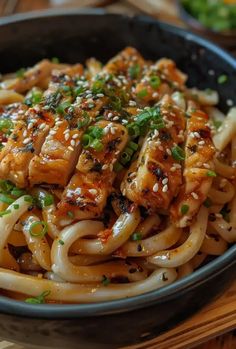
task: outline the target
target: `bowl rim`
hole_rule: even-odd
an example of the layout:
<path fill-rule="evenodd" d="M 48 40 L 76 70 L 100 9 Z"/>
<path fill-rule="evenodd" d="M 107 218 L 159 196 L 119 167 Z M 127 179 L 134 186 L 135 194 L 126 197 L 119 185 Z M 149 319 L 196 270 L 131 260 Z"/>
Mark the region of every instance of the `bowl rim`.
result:
<path fill-rule="evenodd" d="M 162 288 L 136 296 L 128 298 L 96 303 L 82 304 L 43 304 L 37 305 L 15 300 L 4 296 L 0 296 L 0 310 L 2 313 L 29 317 L 59 319 L 88 317 L 122 313 L 132 311 L 151 306 L 154 304 L 162 303 L 170 299 L 175 298 L 178 292 L 178 296 L 183 295 L 188 291 L 221 273 L 236 263 L 235 259 L 236 253 L 236 244 L 231 247 L 223 254 L 186 277 Z M 130 16 L 119 14 L 112 14 L 108 13 L 102 9 L 96 9 L 90 8 L 88 9 L 52 9 L 44 11 L 35 11 L 28 13 L 13 15 L 0 19 L 0 28 L 5 25 L 38 19 L 58 17 L 79 16 L 105 16 L 120 18 L 129 21 L 139 21 L 157 25 L 163 30 L 183 38 L 188 41 L 192 41 L 199 45 L 204 49 L 209 50 L 225 61 L 236 70 L 236 59 L 230 54 L 215 44 L 194 33 L 189 33 L 188 30 L 158 21 L 150 17 L 141 15 Z"/>

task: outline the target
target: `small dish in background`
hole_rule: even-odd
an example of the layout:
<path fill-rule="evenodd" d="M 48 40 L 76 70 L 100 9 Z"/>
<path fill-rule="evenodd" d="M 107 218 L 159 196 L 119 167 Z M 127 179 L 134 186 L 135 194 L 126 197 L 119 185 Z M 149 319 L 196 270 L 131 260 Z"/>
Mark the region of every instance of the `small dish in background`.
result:
<path fill-rule="evenodd" d="M 180 0 L 177 0 L 177 4 L 181 18 L 191 29 L 197 33 L 206 37 L 209 39 L 214 41 L 220 45 L 225 47 L 228 48 L 232 48 L 236 47 L 236 29 L 234 29 L 220 30 L 220 25 L 218 25 L 219 29 L 213 28 L 208 27 L 190 13 L 184 4 L 184 1 Z M 236 22 L 236 17 L 235 20 Z"/>

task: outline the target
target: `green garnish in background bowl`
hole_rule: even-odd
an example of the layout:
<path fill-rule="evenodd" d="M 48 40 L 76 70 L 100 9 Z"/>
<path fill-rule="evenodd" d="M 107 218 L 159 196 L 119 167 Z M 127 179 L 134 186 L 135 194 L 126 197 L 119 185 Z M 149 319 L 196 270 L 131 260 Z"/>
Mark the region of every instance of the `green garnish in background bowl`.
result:
<path fill-rule="evenodd" d="M 181 0 L 182 5 L 184 6 L 185 10 L 200 22 L 207 28 L 212 29 L 216 31 L 227 31 L 236 30 L 236 2 L 232 0 L 188 0 Z"/>

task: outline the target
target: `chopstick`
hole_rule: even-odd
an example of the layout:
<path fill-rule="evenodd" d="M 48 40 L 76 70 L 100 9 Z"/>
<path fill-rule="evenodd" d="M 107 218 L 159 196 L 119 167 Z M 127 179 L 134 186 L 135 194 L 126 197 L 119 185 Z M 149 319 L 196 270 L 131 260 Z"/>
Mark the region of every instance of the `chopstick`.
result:
<path fill-rule="evenodd" d="M 1 14 L 2 16 L 6 16 L 10 15 L 14 13 L 18 2 L 18 0 L 5 0 L 3 6 L 2 12 Z"/>

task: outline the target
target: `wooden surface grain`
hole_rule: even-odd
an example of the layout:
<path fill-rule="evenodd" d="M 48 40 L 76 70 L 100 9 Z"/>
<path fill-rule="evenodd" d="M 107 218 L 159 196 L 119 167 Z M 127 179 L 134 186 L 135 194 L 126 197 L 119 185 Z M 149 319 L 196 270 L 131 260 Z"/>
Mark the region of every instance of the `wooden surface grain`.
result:
<path fill-rule="evenodd" d="M 124 349 L 185 349 L 192 348 L 197 346 L 197 349 L 236 349 L 236 339 L 232 334 L 224 336 L 199 346 L 200 343 L 203 343 L 212 338 L 236 328 L 236 282 L 226 293 L 217 300 L 203 309 L 203 310 L 182 324 L 152 340 L 142 344 L 135 346 L 123 348 Z M 114 12 L 130 14 L 140 13 L 142 12 L 153 15 L 157 18 L 179 26 L 184 26 L 179 17 L 174 0 L 126 0 L 120 1 L 98 0 L 73 0 L 69 1 L 57 0 L 0 0 L 0 16 L 4 16 L 16 13 L 44 9 L 52 7 L 99 6 L 106 6 L 107 12 Z M 0 342 L 0 349 L 26 349 L 19 345 L 4 340 Z"/>

